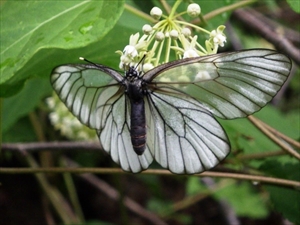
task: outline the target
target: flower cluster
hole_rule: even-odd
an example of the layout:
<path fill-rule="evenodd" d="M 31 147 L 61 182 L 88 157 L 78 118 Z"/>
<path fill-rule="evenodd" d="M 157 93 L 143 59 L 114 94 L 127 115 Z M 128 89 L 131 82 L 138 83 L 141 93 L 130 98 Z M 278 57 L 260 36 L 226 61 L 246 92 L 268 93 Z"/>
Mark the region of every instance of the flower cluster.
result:
<path fill-rule="evenodd" d="M 52 112 L 49 115 L 50 120 L 53 125 L 55 129 L 60 130 L 61 134 L 66 137 L 67 137 L 72 140 L 97 140 L 97 136 L 95 133 L 95 131 L 81 124 L 77 118 L 71 114 L 65 105 L 59 99 L 55 93 L 52 97 L 47 98 L 46 102 L 48 106 Z"/>
<path fill-rule="evenodd" d="M 177 0 L 168 16 L 164 15 L 159 7 L 153 7 L 149 14 L 156 20 L 154 27 L 146 23 L 142 28 L 143 34 L 141 38 L 139 33 L 132 35 L 129 40 L 129 45 L 126 46 L 123 51 L 117 51 L 117 53 L 121 55 L 120 60 L 119 68 L 125 70 L 132 66 L 140 66 L 139 71 L 146 72 L 159 64 L 169 62 L 170 54 L 174 53 L 176 59 L 195 57 L 217 53 L 218 48 L 219 46 L 223 47 L 226 41 L 226 37 L 223 32 L 225 28 L 223 25 L 219 26 L 216 30 L 208 31 L 191 23 L 186 22 L 182 19 L 182 15 L 186 14 L 192 18 L 197 17 L 201 14 L 201 9 L 199 5 L 194 3 L 188 5 L 187 10 L 181 13 L 176 13 L 176 10 L 181 2 Z M 205 48 L 197 42 L 198 35 L 192 35 L 192 31 L 201 32 L 205 34 L 209 37 L 205 42 Z M 141 66 L 139 65 L 140 60 L 145 56 L 146 56 Z"/>
<path fill-rule="evenodd" d="M 157 7 L 153 7 L 150 14 L 156 22 L 153 26 L 146 24 L 142 27 L 143 35 L 137 33 L 130 36 L 129 40 L 129 44 L 125 47 L 123 51 L 117 51 L 120 55 L 120 69 L 126 70 L 131 66 L 139 66 L 138 71 L 145 72 L 150 70 L 156 66 L 163 63 L 169 62 L 172 57 L 177 59 L 195 57 L 216 53 L 219 46 L 223 47 L 226 38 L 223 32 L 225 28 L 223 25 L 212 31 L 208 31 L 191 23 L 186 22 L 181 18 L 185 13 L 191 18 L 199 17 L 201 13 L 201 9 L 199 5 L 194 3 L 187 6 L 187 10 L 181 13 L 175 13 L 181 1 L 177 0 L 170 12 L 168 16 L 164 15 L 161 9 Z M 55 128 L 61 131 L 61 134 L 71 139 L 82 140 L 93 139 L 97 139 L 94 131 L 83 125 L 79 122 L 77 118 L 72 115 L 55 94 L 54 96 L 48 99 L 47 103 L 52 113 L 50 113 L 50 119 Z M 192 31 L 205 33 L 209 39 L 205 41 L 205 48 L 197 42 L 197 35 L 192 35 Z M 177 79 L 183 81 L 187 78 L 183 76 Z M 139 64 L 140 60 L 145 56 L 143 63 Z M 175 57 L 171 56 L 171 53 L 174 53 Z"/>

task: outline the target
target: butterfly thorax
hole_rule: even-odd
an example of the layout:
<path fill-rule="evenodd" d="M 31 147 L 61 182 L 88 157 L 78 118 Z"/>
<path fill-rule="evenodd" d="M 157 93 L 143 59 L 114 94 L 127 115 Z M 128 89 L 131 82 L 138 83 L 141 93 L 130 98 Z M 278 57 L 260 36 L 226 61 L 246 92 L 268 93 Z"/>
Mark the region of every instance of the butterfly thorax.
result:
<path fill-rule="evenodd" d="M 126 71 L 124 82 L 124 84 L 126 87 L 126 91 L 125 91 L 132 103 L 133 102 L 140 102 L 144 97 L 144 82 L 142 78 L 138 72 L 134 67 L 130 67 L 128 71 Z"/>

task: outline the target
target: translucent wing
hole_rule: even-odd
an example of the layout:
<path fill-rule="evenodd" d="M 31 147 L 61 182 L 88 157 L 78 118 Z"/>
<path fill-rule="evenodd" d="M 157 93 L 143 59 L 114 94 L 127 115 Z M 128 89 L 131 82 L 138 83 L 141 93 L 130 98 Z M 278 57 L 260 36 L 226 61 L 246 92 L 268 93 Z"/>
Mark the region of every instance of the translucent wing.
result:
<path fill-rule="evenodd" d="M 123 170 L 133 172 L 139 172 L 147 168 L 154 159 L 147 148 L 144 154 L 141 156 L 136 155 L 130 142 L 130 137 L 128 124 L 130 124 L 129 106 L 124 95 L 124 87 L 119 84 L 124 79 L 121 75 L 115 71 L 101 65 L 96 67 L 93 65 L 84 64 L 82 65 L 68 65 L 60 66 L 54 69 L 51 76 L 51 82 L 54 89 L 60 98 L 74 115 L 84 124 L 91 128 L 96 129 L 101 143 L 105 151 L 109 153 L 114 161 L 119 164 Z"/>
<path fill-rule="evenodd" d="M 166 92 L 156 92 L 150 94 L 147 99 L 146 110 L 146 114 L 148 121 L 147 141 L 156 160 L 162 167 L 167 168 L 172 172 L 178 174 L 191 174 L 198 173 L 211 168 L 218 164 L 230 152 L 230 146 L 226 134 L 221 126 L 214 118 L 211 113 L 195 100 L 186 96 L 184 98 L 180 92 L 175 92 L 166 94 Z"/>
<path fill-rule="evenodd" d="M 105 115 L 102 123 L 106 125 L 102 129 L 98 131 L 99 138 L 101 143 L 103 147 L 111 156 L 113 160 L 120 165 L 123 170 L 130 172 L 136 173 L 141 171 L 147 169 L 153 160 L 153 157 L 149 150 L 147 145 L 145 152 L 141 155 L 137 155 L 133 149 L 131 141 L 130 132 L 130 110 L 129 99 L 124 95 L 117 95 L 113 93 L 117 93 L 117 88 L 109 88 L 103 92 L 103 97 L 98 100 L 104 104 L 99 105 L 99 111 L 104 115 Z"/>
<path fill-rule="evenodd" d="M 272 50 L 260 49 L 255 49 L 236 52 L 219 54 L 203 57 L 184 59 L 164 64 L 150 71 L 144 75 L 145 81 L 149 82 L 153 92 L 163 88 L 165 92 L 176 90 L 199 101 L 207 109 L 220 118 L 232 119 L 233 118 L 244 117 L 257 111 L 263 107 L 279 90 L 289 75 L 291 68 L 291 63 L 290 59 L 283 55 Z"/>

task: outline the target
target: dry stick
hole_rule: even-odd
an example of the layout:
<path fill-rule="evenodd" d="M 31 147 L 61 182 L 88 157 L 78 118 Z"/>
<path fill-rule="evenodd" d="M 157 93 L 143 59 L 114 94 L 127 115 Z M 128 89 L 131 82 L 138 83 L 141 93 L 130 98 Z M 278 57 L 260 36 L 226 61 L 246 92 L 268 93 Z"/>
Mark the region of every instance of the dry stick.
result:
<path fill-rule="evenodd" d="M 285 38 L 284 34 L 280 34 L 279 31 L 283 29 L 279 25 L 276 30 L 275 28 L 271 29 L 265 21 L 266 21 L 266 17 L 256 11 L 252 9 L 239 9 L 234 11 L 233 16 L 237 19 L 245 24 L 245 25 L 258 33 L 275 46 L 276 46 L 277 49 L 291 57 L 299 66 L 300 64 L 300 58 L 299 49 L 298 49 L 286 38 Z"/>
<path fill-rule="evenodd" d="M 119 168 L 56 168 L 58 167 L 50 168 L 4 168 L 0 168 L 0 173 L 11 174 L 16 174 L 39 173 L 62 173 L 66 172 L 71 173 L 86 173 L 107 174 L 130 174 L 126 172 Z M 210 177 L 215 177 L 228 178 L 260 182 L 284 186 L 300 188 L 300 182 L 291 180 L 261 176 L 244 174 L 207 171 L 200 174 L 196 174 L 193 176 Z M 140 173 L 144 174 L 169 175 L 173 175 L 170 171 L 162 169 L 149 169 Z"/>
<path fill-rule="evenodd" d="M 214 187 L 211 187 L 209 190 L 201 191 L 202 192 L 191 196 L 187 196 L 183 199 L 177 202 L 172 205 L 173 213 L 177 211 L 182 210 L 195 204 L 205 198 L 213 194 L 214 193 L 216 193 L 222 189 L 223 189 L 229 186 L 230 185 L 232 185 L 236 182 L 231 180 L 227 180 L 226 182 L 222 182 L 217 185 L 214 185 Z M 167 214 L 166 216 L 168 216 Z"/>
<path fill-rule="evenodd" d="M 270 126 L 264 122 L 260 120 L 255 117 L 252 116 L 251 119 L 253 118 L 260 123 L 265 127 L 271 132 L 275 135 L 281 138 L 292 145 L 298 148 L 300 148 L 300 142 L 298 142 L 291 138 L 283 134 L 277 130 Z"/>
<path fill-rule="evenodd" d="M 63 173 L 62 175 L 64 180 L 67 192 L 69 196 L 70 201 L 73 207 L 75 212 L 79 219 L 80 219 L 81 223 L 85 223 L 85 219 L 84 214 L 81 207 L 74 182 L 73 177 L 70 173 Z M 67 165 L 67 163 L 65 159 L 60 157 L 59 164 L 62 167 L 66 167 Z"/>
<path fill-rule="evenodd" d="M 236 156 L 238 159 L 246 161 L 244 160 L 261 159 L 268 157 L 277 156 L 286 155 L 286 152 L 281 150 L 277 150 L 279 151 L 264 152 L 248 154 L 245 154 Z"/>
<path fill-rule="evenodd" d="M 36 143 L 38 142 L 28 143 L 9 143 L 5 144 L 5 143 L 1 146 L 4 151 L 15 151 L 23 153 L 25 156 L 28 152 L 35 151 L 33 152 L 40 151 L 66 151 L 64 150 L 73 151 L 79 150 L 82 151 L 82 150 L 89 151 L 101 151 L 101 147 L 99 143 L 100 142 L 89 142 L 85 141 L 77 142 L 66 141 L 64 142 L 42 142 Z"/>
<path fill-rule="evenodd" d="M 146 210 L 140 205 L 129 197 L 125 196 L 123 199 L 124 203 L 125 206 L 130 210 L 138 215 L 154 224 L 163 225 L 168 225 L 155 214 Z M 117 201 L 120 199 L 120 195 L 118 191 L 113 187 L 109 185 L 109 184 L 92 174 L 80 174 L 79 176 L 83 179 L 87 181 L 101 191 L 107 195 L 107 196 L 115 201 Z M 78 164 L 70 159 L 66 158 L 65 159 L 69 165 L 78 167 Z"/>
<path fill-rule="evenodd" d="M 253 116 L 248 116 L 248 119 L 257 127 L 271 140 L 281 147 L 284 150 L 299 160 L 300 160 L 300 154 L 289 146 L 287 144 L 277 137 L 267 128 L 259 120 Z"/>
<path fill-rule="evenodd" d="M 42 189 L 45 193 L 52 205 L 54 209 L 65 224 L 77 224 L 80 222 L 77 216 L 72 212 L 71 208 L 59 191 L 55 188 L 49 184 L 45 176 L 45 174 L 35 174 L 35 176 L 40 185 Z M 26 157 L 26 159 L 28 164 L 35 169 L 41 169 L 38 164 L 33 157 L 29 154 Z"/>

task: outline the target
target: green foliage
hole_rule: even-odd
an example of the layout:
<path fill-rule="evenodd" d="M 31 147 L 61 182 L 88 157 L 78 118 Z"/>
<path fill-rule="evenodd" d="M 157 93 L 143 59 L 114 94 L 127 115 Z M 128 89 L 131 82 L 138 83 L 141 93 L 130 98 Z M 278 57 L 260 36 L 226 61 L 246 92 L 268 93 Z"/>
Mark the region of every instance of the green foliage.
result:
<path fill-rule="evenodd" d="M 266 190 L 269 192 L 272 205 L 276 210 L 282 213 L 284 217 L 288 218 L 292 222 L 300 225 L 300 191 L 297 189 L 293 189 L 282 187 L 269 185 L 265 185 Z M 282 163 L 281 161 L 274 159 L 268 159 L 261 165 L 260 170 L 272 176 L 291 180 L 300 181 L 300 162 L 292 162 Z"/>
<path fill-rule="evenodd" d="M 100 40 L 115 24 L 122 12 L 124 1 L 115 1 L 111 2 L 101 1 L 42 1 L 26 1 L 22 2 L 8 1 L 1 6 L 1 20 L 6 22 L 1 25 L 1 78 L 0 83 L 1 91 L 0 96 L 8 96 L 11 92 L 11 88 L 18 90 L 17 84 L 34 75 L 44 77 L 48 74 L 47 69 L 52 68 L 56 63 L 60 63 L 50 53 L 47 58 L 43 57 L 39 60 L 31 61 L 34 55 L 42 49 L 51 49 L 55 48 L 66 49 L 72 49 L 82 47 Z M 43 67 L 37 70 L 36 66 L 29 68 L 24 65 L 29 63 L 36 65 L 43 65 Z"/>
<path fill-rule="evenodd" d="M 49 79 L 35 78 L 27 81 L 23 90 L 17 94 L 11 97 L 4 99 L 3 106 L 3 112 L 2 110 L 3 116 L 2 131 L 5 132 L 20 118 L 26 115 L 30 112 L 34 110 L 36 106 L 40 104 L 41 100 L 45 97 L 50 95 L 52 93 L 52 89 L 49 83 Z"/>
<path fill-rule="evenodd" d="M 242 154 L 248 154 L 272 152 L 278 150 L 278 146 L 267 137 L 246 118 L 241 119 L 231 120 L 219 120 L 219 121 L 225 129 L 229 137 L 231 143 L 232 151 L 229 157 L 235 158 L 238 151 Z M 255 116 L 263 121 L 267 124 L 271 124 L 273 128 L 278 130 L 287 136 L 296 139 L 300 137 L 299 129 L 300 125 L 299 116 L 291 117 L 293 116 L 282 114 L 272 106 L 268 105 L 263 108 L 263 109 L 253 115 Z M 264 159 L 260 159 L 243 162 L 251 166 L 257 168 L 263 163 Z M 287 158 L 284 156 L 279 156 L 278 158 L 285 161 Z"/>
<path fill-rule="evenodd" d="M 186 183 L 186 194 L 189 195 L 193 195 L 206 192 L 208 191 L 208 187 L 207 189 L 202 183 L 199 177 L 189 177 Z"/>
<path fill-rule="evenodd" d="M 297 13 L 300 13 L 300 2 L 297 0 L 287 0 L 287 2 L 292 9 Z"/>
<path fill-rule="evenodd" d="M 196 194 L 211 194 L 215 198 L 219 200 L 223 200 L 232 207 L 234 211 L 237 215 L 242 217 L 259 218 L 265 218 L 268 214 L 268 209 L 266 205 L 266 198 L 256 190 L 251 184 L 247 182 L 243 182 L 239 183 L 231 180 L 221 180 L 216 182 L 210 187 L 205 187 L 199 178 L 191 177 L 188 180 L 186 188 L 188 194 L 192 196 Z"/>
<path fill-rule="evenodd" d="M 268 214 L 268 209 L 266 205 L 266 200 L 258 192 L 254 190 L 250 183 L 246 182 L 239 183 L 235 182 L 219 190 L 214 195 L 217 199 L 224 200 L 234 209 L 238 216 L 254 218 L 265 218 Z M 223 181 L 226 182 L 226 180 Z"/>

